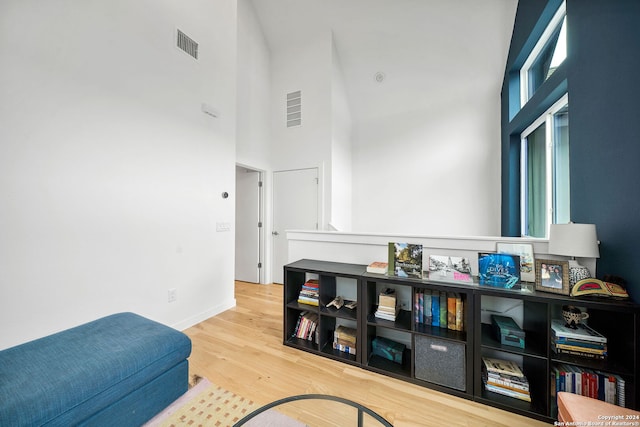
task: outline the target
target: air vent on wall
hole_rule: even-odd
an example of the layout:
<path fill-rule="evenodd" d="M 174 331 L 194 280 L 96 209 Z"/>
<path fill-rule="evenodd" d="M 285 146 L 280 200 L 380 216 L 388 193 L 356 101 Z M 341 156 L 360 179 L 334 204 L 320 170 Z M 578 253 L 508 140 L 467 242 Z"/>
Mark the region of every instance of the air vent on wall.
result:
<path fill-rule="evenodd" d="M 178 28 L 177 33 L 177 47 L 189 55 L 198 60 L 198 43 L 189 37 L 180 30 Z"/>
<path fill-rule="evenodd" d="M 287 120 L 286 118 L 287 127 L 300 126 L 301 124 L 301 91 L 298 91 L 287 94 Z"/>

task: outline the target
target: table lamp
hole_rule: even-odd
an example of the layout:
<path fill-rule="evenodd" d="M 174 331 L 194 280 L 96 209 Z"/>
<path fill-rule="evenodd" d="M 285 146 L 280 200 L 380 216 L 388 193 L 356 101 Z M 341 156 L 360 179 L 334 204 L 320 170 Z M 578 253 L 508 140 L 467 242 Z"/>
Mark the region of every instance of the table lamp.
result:
<path fill-rule="evenodd" d="M 592 277 L 588 269 L 577 262 L 575 257 L 586 258 L 599 258 L 599 250 L 595 224 L 584 224 L 571 223 L 567 224 L 550 224 L 549 244 L 548 249 L 550 254 L 568 256 L 573 258 L 569 262 L 569 277 L 571 286 L 583 279 Z"/>

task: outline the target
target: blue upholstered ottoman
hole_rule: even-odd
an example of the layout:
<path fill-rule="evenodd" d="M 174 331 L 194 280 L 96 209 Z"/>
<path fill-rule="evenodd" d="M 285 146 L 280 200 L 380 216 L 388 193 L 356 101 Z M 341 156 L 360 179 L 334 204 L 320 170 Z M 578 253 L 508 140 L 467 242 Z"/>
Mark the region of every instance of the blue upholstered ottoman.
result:
<path fill-rule="evenodd" d="M 186 335 L 171 328 L 132 313 L 119 313 L 48 336 L 0 351 L 0 426 L 61 426 L 84 425 L 107 426 L 138 426 L 154 416 L 186 391 L 188 387 L 188 357 L 191 351 L 191 341 Z"/>

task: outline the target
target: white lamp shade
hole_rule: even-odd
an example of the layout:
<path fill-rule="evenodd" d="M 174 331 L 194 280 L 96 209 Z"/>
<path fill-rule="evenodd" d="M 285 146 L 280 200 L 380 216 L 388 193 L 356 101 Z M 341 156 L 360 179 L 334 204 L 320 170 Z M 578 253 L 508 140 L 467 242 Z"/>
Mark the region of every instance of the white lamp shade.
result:
<path fill-rule="evenodd" d="M 568 224 L 551 224 L 550 228 L 549 245 L 548 249 L 550 254 L 584 258 L 599 258 L 599 250 L 595 224 L 582 224 L 570 223 Z"/>

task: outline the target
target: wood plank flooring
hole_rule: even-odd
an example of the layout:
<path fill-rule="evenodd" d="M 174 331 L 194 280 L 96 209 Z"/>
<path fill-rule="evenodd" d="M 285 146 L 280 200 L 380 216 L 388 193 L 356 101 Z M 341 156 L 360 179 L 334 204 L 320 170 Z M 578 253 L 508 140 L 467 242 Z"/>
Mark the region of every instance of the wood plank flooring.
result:
<path fill-rule="evenodd" d="M 383 416 L 395 426 L 485 426 L 490 427 L 543 426 L 547 424 L 464 399 L 455 397 L 339 362 L 287 347 L 282 344 L 283 290 L 282 285 L 263 285 L 237 282 L 235 291 L 237 306 L 184 331 L 192 339 L 193 349 L 190 359 L 190 373 L 205 377 L 214 383 L 263 405 L 288 396 L 303 394 L 326 394 L 343 397 L 358 402 Z M 282 411 L 314 426 L 325 425 L 355 425 L 355 413 L 348 412 L 336 403 L 321 403 L 316 400 L 287 405 Z M 365 419 L 365 425 L 376 425 L 369 420 Z"/>

